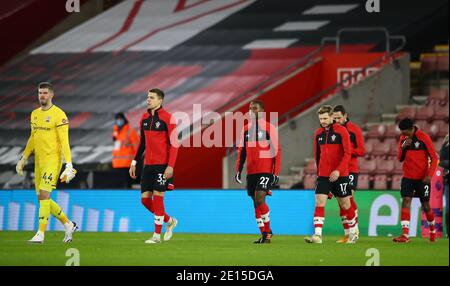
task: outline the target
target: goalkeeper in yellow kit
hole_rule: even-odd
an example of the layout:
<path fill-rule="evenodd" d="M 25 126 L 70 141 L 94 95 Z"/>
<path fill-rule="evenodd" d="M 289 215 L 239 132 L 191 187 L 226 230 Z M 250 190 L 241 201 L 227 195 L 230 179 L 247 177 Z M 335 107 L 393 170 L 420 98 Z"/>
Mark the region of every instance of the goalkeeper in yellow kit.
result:
<path fill-rule="evenodd" d="M 38 96 L 41 107 L 33 111 L 30 118 L 31 128 L 31 134 L 21 158 L 15 167 L 17 172 L 21 177 L 23 174 L 23 169 L 29 156 L 34 152 L 35 158 L 35 187 L 39 202 L 39 229 L 35 236 L 27 242 L 34 243 L 43 243 L 45 230 L 49 219 L 50 213 L 64 224 L 65 232 L 64 243 L 72 242 L 72 237 L 77 228 L 76 224 L 68 219 L 57 203 L 50 198 L 51 191 L 55 189 L 59 178 L 67 183 L 75 177 L 76 171 L 73 169 L 68 136 L 69 123 L 66 114 L 58 107 L 52 104 L 52 99 L 54 95 L 53 86 L 47 82 L 39 83 L 38 90 Z M 66 163 L 64 172 L 59 176 L 62 165 L 63 156 Z"/>

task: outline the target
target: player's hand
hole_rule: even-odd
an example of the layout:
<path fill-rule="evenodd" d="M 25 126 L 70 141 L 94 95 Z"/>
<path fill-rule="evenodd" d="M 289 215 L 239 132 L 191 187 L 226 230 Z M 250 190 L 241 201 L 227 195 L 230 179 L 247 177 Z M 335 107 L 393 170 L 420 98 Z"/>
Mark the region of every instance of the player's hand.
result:
<path fill-rule="evenodd" d="M 76 171 L 73 167 L 72 163 L 68 162 L 67 162 L 65 166 L 65 170 L 63 172 L 60 177 L 61 182 L 69 183 L 75 176 L 76 175 Z"/>
<path fill-rule="evenodd" d="M 402 144 L 402 149 L 405 149 L 411 146 L 412 142 L 412 139 L 411 138 L 407 138 Z"/>
<path fill-rule="evenodd" d="M 337 170 L 334 171 L 330 174 L 329 179 L 330 182 L 334 182 L 339 178 L 340 174 L 341 173 Z"/>
<path fill-rule="evenodd" d="M 423 181 L 424 184 L 430 184 L 431 182 L 431 178 L 432 177 L 428 176 L 424 178 Z"/>
<path fill-rule="evenodd" d="M 278 185 L 279 181 L 279 176 L 278 176 L 274 174 L 273 175 L 273 181 L 272 186 L 274 186 Z"/>
<path fill-rule="evenodd" d="M 23 158 L 25 157 L 23 156 L 22 155 L 16 166 L 16 172 L 17 172 L 19 176 L 23 176 L 23 170 L 27 162 L 27 159 Z"/>
<path fill-rule="evenodd" d="M 129 174 L 132 179 L 136 179 L 136 166 L 137 162 L 134 160 L 133 160 L 130 166 L 129 173 Z"/>
<path fill-rule="evenodd" d="M 171 178 L 173 177 L 173 173 L 174 171 L 172 167 L 168 166 L 165 171 L 164 173 L 164 177 L 166 180 Z"/>
<path fill-rule="evenodd" d="M 241 175 L 241 174 L 239 171 L 237 174 L 236 172 L 235 178 L 236 182 L 240 184 L 242 184 Z"/>
<path fill-rule="evenodd" d="M 333 195 L 330 191 L 328 194 L 328 198 L 330 201 L 333 197 Z"/>

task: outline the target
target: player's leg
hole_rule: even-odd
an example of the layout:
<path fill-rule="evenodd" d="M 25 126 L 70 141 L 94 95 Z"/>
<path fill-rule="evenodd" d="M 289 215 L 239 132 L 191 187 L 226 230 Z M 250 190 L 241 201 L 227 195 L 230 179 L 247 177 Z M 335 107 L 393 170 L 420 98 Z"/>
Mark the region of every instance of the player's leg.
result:
<path fill-rule="evenodd" d="M 313 221 L 314 227 L 314 234 L 310 237 L 305 237 L 305 242 L 310 243 L 322 243 L 322 231 L 324 223 L 325 206 L 328 199 L 328 194 L 330 191 L 330 183 L 328 178 L 323 177 L 319 177 L 317 180 L 316 188 L 314 217 Z"/>
<path fill-rule="evenodd" d="M 348 239 L 346 243 L 355 243 L 358 239 L 356 215 L 354 207 L 351 203 L 351 190 L 348 185 L 349 181 L 347 177 L 340 177 L 336 182 L 332 183 L 332 194 L 336 197 L 340 207 L 345 214 L 349 230 L 349 234 Z"/>
<path fill-rule="evenodd" d="M 49 184 L 47 171 L 41 167 L 38 163 L 35 163 L 35 186 L 38 199 L 39 203 L 39 222 L 37 234 L 31 239 L 27 242 L 34 243 L 44 243 L 45 232 L 48 222 L 50 215 L 50 192 L 53 190 Z"/>
<path fill-rule="evenodd" d="M 254 201 L 259 210 L 261 214 L 261 218 L 264 224 L 263 243 L 270 243 L 270 240 L 273 234 L 270 225 L 270 211 L 269 207 L 266 202 L 267 193 L 270 189 L 273 182 L 273 174 L 258 174 L 257 178 Z"/>
<path fill-rule="evenodd" d="M 265 227 L 263 221 L 261 217 L 261 212 L 258 205 L 257 204 L 255 198 L 257 182 L 257 175 L 253 174 L 249 175 L 248 174 L 246 180 L 247 182 L 247 192 L 248 196 L 252 199 L 252 203 L 253 203 L 256 222 L 259 229 L 261 235 L 257 240 L 253 241 L 253 243 L 258 244 L 262 243 L 265 230 Z"/>
<path fill-rule="evenodd" d="M 150 166 L 144 166 L 141 176 L 141 204 L 149 211 L 153 214 L 154 212 L 153 191 L 153 179 L 154 179 L 150 171 Z"/>
<path fill-rule="evenodd" d="M 428 184 L 424 184 L 422 181 L 420 184 L 420 189 L 418 189 L 419 196 L 421 203 L 422 209 L 426 216 L 429 228 L 429 239 L 431 242 L 435 242 L 436 237 L 435 220 L 434 212 L 430 206 L 429 199 L 430 201 L 430 185 Z"/>
<path fill-rule="evenodd" d="M 358 178 L 358 174 L 354 173 L 351 173 L 349 176 L 349 186 L 351 191 L 350 202 L 355 211 L 356 217 L 356 221 L 358 225 L 358 210 L 357 205 L 355 201 L 355 194 L 357 187 Z M 359 234 L 359 229 L 357 231 Z"/>
<path fill-rule="evenodd" d="M 402 233 L 400 236 L 393 239 L 394 242 L 404 243 L 409 242 L 409 238 L 410 216 L 411 218 L 410 211 L 411 203 L 414 193 L 414 188 L 415 188 L 413 180 L 408 179 L 406 178 L 402 178 L 401 183 L 401 194 L 402 200 L 401 217 L 401 221 Z"/>

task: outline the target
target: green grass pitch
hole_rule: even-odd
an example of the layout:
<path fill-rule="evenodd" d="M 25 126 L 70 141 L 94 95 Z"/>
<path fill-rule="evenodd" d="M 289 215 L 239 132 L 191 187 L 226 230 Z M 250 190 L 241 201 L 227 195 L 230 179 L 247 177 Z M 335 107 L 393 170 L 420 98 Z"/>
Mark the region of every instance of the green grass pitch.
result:
<path fill-rule="evenodd" d="M 17 232 L 1 231 L 0 236 L 0 265 L 47 265 L 64 266 L 69 258 L 65 252 L 70 248 L 76 248 L 80 252 L 80 266 L 97 265 L 134 265 L 221 266 L 281 266 L 285 265 L 296 266 L 311 266 L 330 265 L 345 266 L 349 265 L 364 266 L 370 257 L 366 257 L 367 249 L 374 248 L 379 251 L 380 266 L 397 265 L 434 265 L 449 266 L 449 245 L 447 239 L 440 239 L 435 243 L 430 243 L 426 240 L 421 238 L 413 238 L 409 244 L 394 244 L 389 237 L 361 237 L 356 245 L 342 245 L 334 242 L 340 237 L 330 236 L 324 236 L 324 243 L 315 245 L 307 244 L 303 241 L 303 236 L 274 236 L 271 244 L 257 245 L 251 243 L 258 235 L 220 234 L 187 234 L 175 233 L 172 240 L 155 245 L 146 245 L 143 241 L 151 237 L 151 233 L 89 233 L 83 232 L 75 233 L 73 242 L 67 245 L 62 243 L 63 232 L 47 232 L 45 244 L 39 245 L 32 245 L 25 242 L 35 234 L 31 232 Z"/>

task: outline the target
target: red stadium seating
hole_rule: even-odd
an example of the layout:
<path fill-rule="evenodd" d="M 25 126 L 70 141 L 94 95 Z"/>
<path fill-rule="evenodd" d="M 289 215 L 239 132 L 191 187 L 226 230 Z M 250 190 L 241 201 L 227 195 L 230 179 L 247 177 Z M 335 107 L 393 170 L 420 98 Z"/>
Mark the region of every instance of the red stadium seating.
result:
<path fill-rule="evenodd" d="M 414 106 L 406 106 L 408 107 L 404 107 L 397 116 L 397 121 L 399 121 L 405 118 L 415 118 L 416 112 L 416 107 Z"/>
<path fill-rule="evenodd" d="M 394 167 L 393 174 L 398 175 L 402 175 L 403 173 L 402 164 L 403 163 L 396 159 L 394 161 L 393 159 L 394 165 Z"/>
<path fill-rule="evenodd" d="M 389 175 L 393 173 L 394 169 L 394 161 L 390 160 L 386 160 L 378 158 L 377 160 L 376 158 L 376 165 L 375 174 L 377 175 L 382 174 Z"/>
<path fill-rule="evenodd" d="M 360 173 L 358 179 L 358 189 L 360 190 L 365 189 L 369 189 L 370 187 L 370 175 L 366 174 Z"/>
<path fill-rule="evenodd" d="M 433 124 L 436 124 L 438 126 L 439 130 L 437 136 L 438 137 L 445 137 L 446 135 L 449 131 L 449 125 L 448 121 L 447 121 L 437 120 L 439 121 L 434 121 Z"/>
<path fill-rule="evenodd" d="M 385 142 L 379 142 L 379 143 L 375 145 L 371 154 L 372 156 L 386 158 L 388 155 L 389 157 L 391 147 L 389 143 Z"/>
<path fill-rule="evenodd" d="M 374 189 L 377 190 L 383 190 L 388 189 L 387 182 L 388 184 L 388 177 L 385 175 L 376 175 L 374 178 Z"/>
<path fill-rule="evenodd" d="M 363 158 L 359 161 L 360 174 L 366 174 L 371 175 L 373 174 L 376 168 L 376 161 L 374 160 Z"/>
<path fill-rule="evenodd" d="M 445 105 L 448 101 L 448 91 L 443 89 L 433 89 L 430 94 L 427 100 L 426 104 L 429 105 Z"/>
<path fill-rule="evenodd" d="M 379 140 L 374 138 L 372 138 L 365 141 L 365 146 L 366 156 L 370 156 L 372 153 L 375 145 L 379 143 Z"/>
<path fill-rule="evenodd" d="M 447 120 L 448 122 L 449 116 L 449 112 L 448 107 L 449 109 L 448 103 L 444 106 L 434 106 L 433 115 L 432 119 L 439 120 Z"/>
<path fill-rule="evenodd" d="M 373 125 L 368 129 L 367 138 L 383 138 L 386 130 L 386 126 L 382 124 L 375 124 L 377 125 Z"/>
<path fill-rule="evenodd" d="M 414 118 L 416 119 L 414 120 L 424 120 L 431 121 L 434 117 L 435 109 L 432 107 L 434 106 L 422 106 L 417 110 Z"/>
<path fill-rule="evenodd" d="M 384 141 L 389 144 L 390 148 L 390 150 L 388 154 L 389 157 L 394 158 L 398 155 L 397 154 L 398 150 L 397 151 L 398 145 L 398 139 L 396 138 L 388 138 Z"/>
<path fill-rule="evenodd" d="M 395 175 L 392 177 L 392 181 L 391 188 L 393 190 L 400 190 L 401 185 L 401 181 L 402 175 Z"/>
<path fill-rule="evenodd" d="M 400 130 L 399 130 L 397 125 L 395 124 L 390 124 L 392 125 L 387 125 L 386 128 L 385 137 L 394 138 L 398 138 L 400 135 Z"/>

